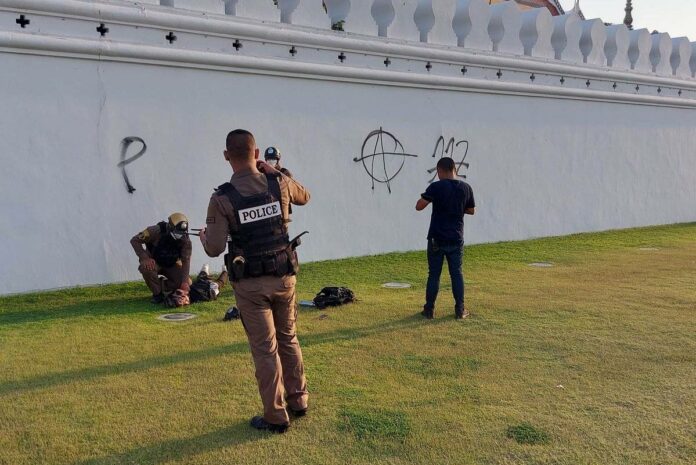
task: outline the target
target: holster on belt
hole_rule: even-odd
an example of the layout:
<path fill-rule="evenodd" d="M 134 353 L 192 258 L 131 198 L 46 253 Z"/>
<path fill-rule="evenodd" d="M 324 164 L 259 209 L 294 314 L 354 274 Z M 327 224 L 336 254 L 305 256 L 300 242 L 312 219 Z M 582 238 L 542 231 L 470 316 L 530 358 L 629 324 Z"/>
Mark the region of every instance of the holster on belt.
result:
<path fill-rule="evenodd" d="M 275 276 L 280 277 L 288 275 L 296 275 L 299 271 L 299 261 L 295 250 L 301 243 L 301 237 L 308 232 L 306 231 L 292 239 L 286 248 L 278 252 L 262 256 L 246 257 L 229 253 L 225 255 L 225 261 L 230 271 L 231 280 L 235 282 L 245 278 L 253 278 L 263 276 Z"/>

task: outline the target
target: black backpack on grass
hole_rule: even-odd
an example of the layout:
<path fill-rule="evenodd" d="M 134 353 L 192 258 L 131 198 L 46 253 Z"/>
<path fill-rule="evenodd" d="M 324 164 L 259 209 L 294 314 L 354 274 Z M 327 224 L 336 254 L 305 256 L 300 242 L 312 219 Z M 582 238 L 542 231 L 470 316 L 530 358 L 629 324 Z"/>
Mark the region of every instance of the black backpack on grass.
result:
<path fill-rule="evenodd" d="M 330 306 L 338 306 L 349 303 L 354 302 L 355 298 L 354 292 L 345 287 L 325 287 L 317 294 L 313 300 L 316 307 L 320 309 L 323 309 Z"/>

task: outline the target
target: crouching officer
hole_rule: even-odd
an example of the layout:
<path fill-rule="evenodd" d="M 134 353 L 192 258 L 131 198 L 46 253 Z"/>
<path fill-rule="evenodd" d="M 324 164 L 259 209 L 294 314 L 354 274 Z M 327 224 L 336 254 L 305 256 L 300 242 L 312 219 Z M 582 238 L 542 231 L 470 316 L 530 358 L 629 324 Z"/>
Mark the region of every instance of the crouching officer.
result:
<path fill-rule="evenodd" d="M 298 241 L 290 241 L 287 228 L 290 204 L 303 205 L 309 201 L 309 192 L 296 181 L 284 175 L 267 163 L 258 160 L 259 152 L 253 135 L 245 130 L 238 129 L 228 133 L 224 157 L 232 166 L 233 175 L 230 182 L 220 186 L 212 196 L 209 204 L 205 229 L 200 234 L 201 243 L 209 256 L 214 257 L 224 253 L 228 234 L 231 238 L 227 264 L 241 317 L 248 338 L 255 367 L 258 386 L 264 409 L 263 416 L 252 417 L 251 424 L 254 428 L 282 433 L 289 427 L 289 414 L 302 417 L 307 411 L 308 394 L 301 349 L 296 334 L 295 284 L 298 265 L 295 249 Z"/>
<path fill-rule="evenodd" d="M 164 292 L 173 292 L 179 290 L 188 295 L 190 281 L 189 272 L 192 247 L 188 234 L 188 220 L 183 213 L 174 213 L 169 217 L 167 222 L 163 221 L 153 226 L 148 227 L 140 233 L 135 235 L 130 241 L 133 248 L 140 261 L 139 269 L 153 296 L 151 302 L 157 304 L 162 303 L 165 299 Z M 162 284 L 159 278 L 160 274 L 168 278 Z"/>

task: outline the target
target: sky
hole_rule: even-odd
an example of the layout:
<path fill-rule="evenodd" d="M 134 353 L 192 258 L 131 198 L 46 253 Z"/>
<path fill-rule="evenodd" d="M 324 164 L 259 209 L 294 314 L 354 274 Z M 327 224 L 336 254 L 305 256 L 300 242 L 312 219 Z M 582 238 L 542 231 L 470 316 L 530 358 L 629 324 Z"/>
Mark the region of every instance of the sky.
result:
<path fill-rule="evenodd" d="M 688 36 L 692 42 L 696 41 L 696 0 L 633 0 L 633 7 L 634 29 L 646 28 L 651 31 L 656 30 L 669 33 L 671 37 Z M 581 9 L 587 19 L 600 18 L 605 22 L 615 23 L 622 23 L 625 15 L 626 0 L 580 0 Z M 560 0 L 561 5 L 568 11 L 574 6 L 574 0 Z"/>

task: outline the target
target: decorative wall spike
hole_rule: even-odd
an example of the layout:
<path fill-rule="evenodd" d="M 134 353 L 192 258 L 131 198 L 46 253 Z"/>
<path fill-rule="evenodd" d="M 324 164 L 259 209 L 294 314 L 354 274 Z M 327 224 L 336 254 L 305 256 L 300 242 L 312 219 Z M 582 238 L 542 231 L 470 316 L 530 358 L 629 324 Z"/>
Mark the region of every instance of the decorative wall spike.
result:
<path fill-rule="evenodd" d="M 166 40 L 171 44 L 177 40 L 177 36 L 174 33 L 170 31 L 165 37 Z"/>
<path fill-rule="evenodd" d="M 553 20 L 550 12 L 545 8 L 534 8 L 522 14 L 522 25 L 520 33 L 520 40 L 522 41 L 525 55 L 546 58 L 555 58 L 555 52 L 552 46 L 551 41 L 553 30 Z"/>
<path fill-rule="evenodd" d="M 458 42 L 458 38 L 453 28 L 453 18 L 455 14 L 457 6 L 457 0 L 434 0 L 432 3 L 435 21 L 434 25 L 428 36 L 428 42 L 430 43 L 451 46 L 456 46 Z"/>
<path fill-rule="evenodd" d="M 578 16 L 567 14 L 553 17 L 554 27 L 551 40 L 556 59 L 570 62 L 583 63 L 583 58 L 579 44 L 582 33 L 582 29 L 580 25 L 581 20 Z"/>
<path fill-rule="evenodd" d="M 606 65 L 606 57 L 604 52 L 604 48 L 607 37 L 606 28 L 601 19 L 593 19 L 581 22 L 582 33 L 580 41 L 580 48 L 583 55 L 583 62 L 589 64 L 600 66 Z"/>
<path fill-rule="evenodd" d="M 294 46 L 292 46 L 289 51 L 289 52 L 294 58 L 297 53 L 298 53 L 296 47 Z"/>
<path fill-rule="evenodd" d="M 420 33 L 414 20 L 414 16 L 417 4 L 414 0 L 408 1 L 398 1 L 394 2 L 395 14 L 394 20 L 390 26 L 388 33 L 390 38 L 394 38 L 412 41 L 419 41 Z"/>
<path fill-rule="evenodd" d="M 297 8 L 301 0 L 277 0 L 278 6 L 280 10 L 280 22 L 289 24 L 292 23 L 292 14 Z"/>
<path fill-rule="evenodd" d="M 672 76 L 672 70 L 670 61 L 672 49 L 672 41 L 670 35 L 666 33 L 651 34 L 652 44 L 650 54 L 650 60 L 652 67 L 652 71 L 661 75 Z"/>
<path fill-rule="evenodd" d="M 233 46 L 237 52 L 238 51 L 243 47 L 243 44 L 237 38 L 233 44 Z"/>
<path fill-rule="evenodd" d="M 691 77 L 691 71 L 689 62 L 692 54 L 692 46 L 687 37 L 672 38 L 672 51 L 670 59 L 671 68 L 674 76 L 681 78 L 687 78 Z"/>
<path fill-rule="evenodd" d="M 605 45 L 605 53 L 607 60 L 607 65 L 614 68 L 625 69 L 630 69 L 631 65 L 628 54 L 630 43 L 630 32 L 624 24 L 613 25 L 606 28 L 607 38 Z"/>
<path fill-rule="evenodd" d="M 330 22 L 330 20 L 319 0 L 315 1 L 301 0 L 292 13 L 292 24 L 317 28 L 322 29 L 327 29 L 331 26 L 327 26 Z M 259 0 L 251 0 L 254 1 L 261 1 Z"/>
<path fill-rule="evenodd" d="M 489 23 L 488 31 L 493 44 L 493 51 L 518 55 L 524 55 L 524 49 L 520 40 L 520 32 L 522 24 L 521 13 L 514 2 L 506 2 L 491 6 L 491 19 Z"/>
<path fill-rule="evenodd" d="M 629 59 L 631 65 L 631 69 L 640 72 L 647 73 L 652 72 L 652 65 L 650 61 L 650 53 L 652 45 L 650 32 L 646 29 L 639 29 L 630 32 Z"/>
<path fill-rule="evenodd" d="M 457 37 L 457 42 L 458 46 L 474 49 L 485 50 L 492 50 L 492 42 L 488 32 L 488 25 L 490 21 L 491 12 L 487 3 L 483 0 L 458 0 L 452 23 L 452 27 Z"/>

